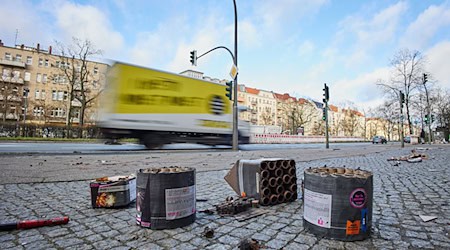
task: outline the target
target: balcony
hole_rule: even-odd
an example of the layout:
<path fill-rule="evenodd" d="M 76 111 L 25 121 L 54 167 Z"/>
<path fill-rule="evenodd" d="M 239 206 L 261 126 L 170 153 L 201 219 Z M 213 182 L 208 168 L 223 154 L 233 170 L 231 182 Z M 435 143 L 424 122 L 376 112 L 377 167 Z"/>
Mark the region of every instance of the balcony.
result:
<path fill-rule="evenodd" d="M 4 59 L 0 59 L 0 65 L 4 65 L 8 66 L 13 67 L 25 68 L 26 66 L 26 64 L 24 62 L 20 61 L 10 60 Z"/>
<path fill-rule="evenodd" d="M 23 84 L 24 82 L 23 78 L 17 77 L 7 77 L 1 76 L 0 82 L 1 81 L 10 83 L 14 83 Z"/>

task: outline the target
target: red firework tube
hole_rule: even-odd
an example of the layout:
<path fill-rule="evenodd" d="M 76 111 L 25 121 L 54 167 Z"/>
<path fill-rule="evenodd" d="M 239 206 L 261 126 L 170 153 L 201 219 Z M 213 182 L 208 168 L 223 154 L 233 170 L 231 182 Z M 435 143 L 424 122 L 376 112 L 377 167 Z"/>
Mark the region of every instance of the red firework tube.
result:
<path fill-rule="evenodd" d="M 69 217 L 60 217 L 56 218 L 40 220 L 31 220 L 21 221 L 13 223 L 10 223 L 0 224 L 0 231 L 4 231 L 18 229 L 26 229 L 39 227 L 66 224 L 69 222 Z"/>
<path fill-rule="evenodd" d="M 282 181 L 283 179 L 283 183 L 286 184 L 290 184 L 292 179 L 292 177 L 288 175 L 284 175 Z"/>
<path fill-rule="evenodd" d="M 261 177 L 264 179 L 269 178 L 270 172 L 268 170 L 264 170 L 262 171 L 261 172 Z"/>
<path fill-rule="evenodd" d="M 268 162 L 268 169 L 272 171 L 276 169 L 276 163 L 272 161 L 270 162 Z"/>
<path fill-rule="evenodd" d="M 283 173 L 282 169 L 278 168 L 274 171 L 275 176 L 279 177 L 283 175 Z"/>

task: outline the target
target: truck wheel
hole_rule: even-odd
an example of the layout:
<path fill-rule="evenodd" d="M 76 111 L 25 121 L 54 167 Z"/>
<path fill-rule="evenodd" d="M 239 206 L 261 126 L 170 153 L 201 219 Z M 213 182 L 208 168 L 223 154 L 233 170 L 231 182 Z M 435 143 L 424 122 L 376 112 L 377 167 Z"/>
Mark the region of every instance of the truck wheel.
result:
<path fill-rule="evenodd" d="M 157 149 L 163 146 L 164 144 L 161 139 L 158 135 L 148 134 L 149 135 L 145 135 L 142 139 L 141 137 L 141 144 L 142 144 L 148 149 Z"/>

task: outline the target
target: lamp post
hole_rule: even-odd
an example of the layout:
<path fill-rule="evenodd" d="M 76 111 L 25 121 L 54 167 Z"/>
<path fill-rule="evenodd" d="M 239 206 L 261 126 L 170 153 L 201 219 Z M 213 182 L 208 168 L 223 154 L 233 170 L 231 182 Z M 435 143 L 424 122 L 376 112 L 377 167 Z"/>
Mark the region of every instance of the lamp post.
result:
<path fill-rule="evenodd" d="M 237 96 L 238 86 L 238 76 L 236 73 L 236 76 L 234 80 L 234 91 L 233 95 L 234 99 L 233 106 L 233 124 L 232 143 L 232 147 L 233 151 L 237 151 L 238 149 L 238 114 L 237 105 L 238 99 L 237 101 L 238 94 Z M 238 64 L 237 33 L 237 13 L 236 0 L 233 0 L 235 17 L 235 21 L 234 52 L 234 64 L 236 68 L 238 68 Z"/>

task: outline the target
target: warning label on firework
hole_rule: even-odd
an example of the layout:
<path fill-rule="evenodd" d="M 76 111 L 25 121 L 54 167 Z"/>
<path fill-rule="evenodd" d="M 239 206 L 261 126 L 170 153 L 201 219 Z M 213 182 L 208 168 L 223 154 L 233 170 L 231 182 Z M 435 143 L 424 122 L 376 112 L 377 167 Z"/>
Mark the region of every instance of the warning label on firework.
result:
<path fill-rule="evenodd" d="M 332 195 L 320 193 L 312 191 L 305 189 L 304 192 L 304 219 L 309 222 L 317 226 L 327 228 L 331 228 L 331 213 L 332 199 Z"/>
<path fill-rule="evenodd" d="M 195 186 L 191 186 L 187 187 L 170 189 L 166 189 L 165 192 L 166 219 L 167 220 L 173 220 L 186 217 L 191 215 L 195 213 L 196 202 L 195 193 Z"/>

